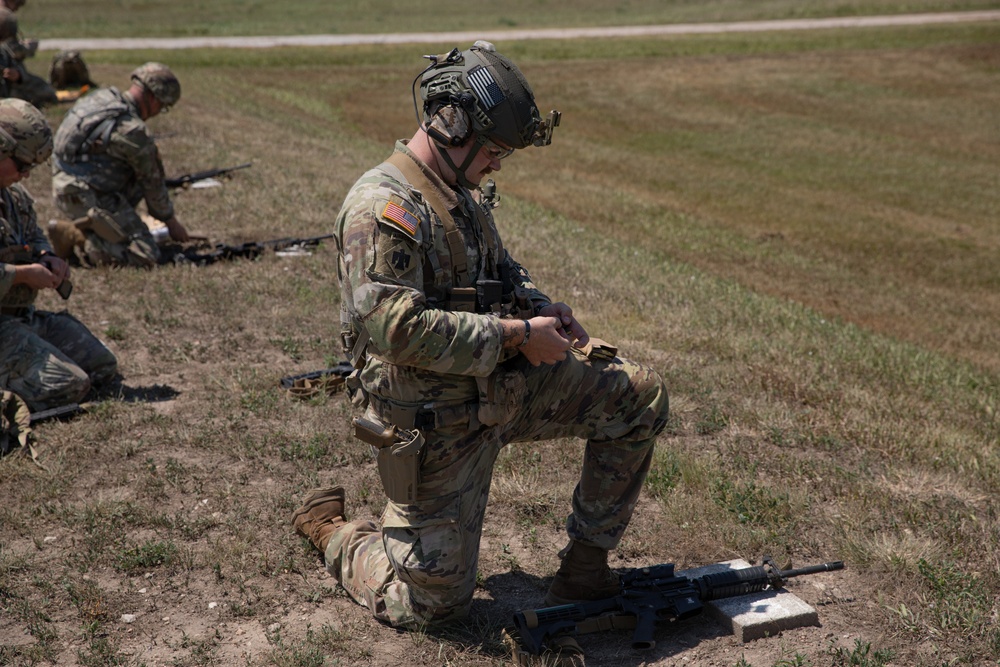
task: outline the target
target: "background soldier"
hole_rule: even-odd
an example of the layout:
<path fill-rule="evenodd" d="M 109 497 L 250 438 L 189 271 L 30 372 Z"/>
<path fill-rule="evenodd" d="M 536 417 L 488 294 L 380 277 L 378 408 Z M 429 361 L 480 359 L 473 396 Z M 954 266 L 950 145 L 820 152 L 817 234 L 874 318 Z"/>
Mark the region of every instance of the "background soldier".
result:
<path fill-rule="evenodd" d="M 22 38 L 19 32 L 18 21 L 13 13 L 26 4 L 25 0 L 1 0 L 0 5 L 0 67 L 2 71 L 3 85 L 2 96 L 23 99 L 38 107 L 54 104 L 59 101 L 54 88 L 42 78 L 27 71 L 23 61 L 35 55 L 38 45 L 37 40 Z"/>
<path fill-rule="evenodd" d="M 39 290 L 59 288 L 68 277 L 69 267 L 65 261 L 52 254 L 52 249 L 38 226 L 31 196 L 18 182 L 27 177 L 30 169 L 47 159 L 52 152 L 52 133 L 41 112 L 25 101 L 8 99 L 0 102 L 0 244 L 0 387 L 17 393 L 34 412 L 80 401 L 92 387 L 112 379 L 117 374 L 117 362 L 113 354 L 81 323 L 67 313 L 51 313 L 35 310 L 33 303 Z"/>
<path fill-rule="evenodd" d="M 391 158 L 363 175 L 348 194 L 336 223 L 346 351 L 361 373 L 354 398 L 368 403 L 364 419 L 356 421 L 357 436 L 377 448 L 380 477 L 390 501 L 379 524 L 345 520 L 345 493 L 341 487 L 312 491 L 291 517 L 296 530 L 324 552 L 326 565 L 352 597 L 383 621 L 406 628 L 466 615 L 474 592 L 482 527 L 495 457 L 507 443 L 562 437 L 586 438 L 583 468 L 567 523 L 569 541 L 545 602 L 552 604 L 611 597 L 618 592 L 618 578 L 607 566 L 608 551 L 617 545 L 629 521 L 651 461 L 655 439 L 668 418 L 667 392 L 655 371 L 615 356 L 613 348 L 595 346 L 567 304 L 550 302 L 504 248 L 492 217 L 493 201 L 478 190 L 480 183 L 517 149 L 550 143 L 558 112 L 542 122 L 530 87 L 516 66 L 484 41 L 468 50 L 434 57 L 422 76 L 423 119 L 411 140 L 398 142 Z"/>
<path fill-rule="evenodd" d="M 149 229 L 142 221 L 135 207 L 143 198 L 150 216 L 164 222 L 172 239 L 179 242 L 188 241 L 188 232 L 178 220 L 164 178 L 164 172 L 157 147 L 145 121 L 167 110 L 179 100 L 181 92 L 179 81 L 166 65 L 150 61 L 131 73 L 131 87 L 123 94 L 113 87 L 97 89 L 79 100 L 65 117 L 56 134 L 53 167 L 53 194 L 56 206 L 71 219 L 89 218 L 83 232 L 62 221 L 52 233 L 60 239 L 56 244 L 60 254 L 67 254 L 65 248 L 82 247 L 89 263 L 152 267 L 160 261 L 160 251 Z"/>

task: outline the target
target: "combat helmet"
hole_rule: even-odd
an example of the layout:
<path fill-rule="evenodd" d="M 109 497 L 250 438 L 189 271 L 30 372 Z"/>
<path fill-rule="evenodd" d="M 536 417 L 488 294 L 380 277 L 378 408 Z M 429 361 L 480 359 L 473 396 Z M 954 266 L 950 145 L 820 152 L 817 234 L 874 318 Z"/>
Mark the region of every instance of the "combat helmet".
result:
<path fill-rule="evenodd" d="M 560 112 L 552 111 L 544 121 L 535 103 L 533 91 L 518 67 L 509 59 L 498 53 L 492 43 L 480 40 L 464 52 L 456 48 L 447 54 L 426 56 L 432 63 L 420 75 L 420 96 L 423 103 L 423 126 L 442 148 L 461 146 L 473 135 L 480 147 L 489 139 L 513 149 L 521 149 L 530 145 L 543 146 L 551 143 L 552 130 L 559 122 Z M 473 150 L 460 168 L 449 163 L 463 181 L 465 171 L 477 151 Z M 448 119 L 442 128 L 441 117 Z"/>
<path fill-rule="evenodd" d="M 181 89 L 179 81 L 170 68 L 161 63 L 153 62 L 147 62 L 132 72 L 131 79 L 153 94 L 163 107 L 168 108 L 177 103 L 181 95 Z"/>
<path fill-rule="evenodd" d="M 429 123 L 436 112 L 443 106 L 455 106 L 464 110 L 469 116 L 471 132 L 490 139 L 497 140 L 512 148 L 518 149 L 533 145 L 546 145 L 551 142 L 551 127 L 557 123 L 542 120 L 535 102 L 533 91 L 518 67 L 509 59 L 498 53 L 492 43 L 480 40 L 464 52 L 454 48 L 449 54 L 437 56 L 425 56 L 433 62 L 421 75 L 420 92 L 424 107 L 424 122 Z"/>
<path fill-rule="evenodd" d="M 35 166 L 48 159 L 53 149 L 52 132 L 42 112 L 28 102 L 14 98 L 0 99 L 0 155 L 13 158 L 21 164 Z"/>

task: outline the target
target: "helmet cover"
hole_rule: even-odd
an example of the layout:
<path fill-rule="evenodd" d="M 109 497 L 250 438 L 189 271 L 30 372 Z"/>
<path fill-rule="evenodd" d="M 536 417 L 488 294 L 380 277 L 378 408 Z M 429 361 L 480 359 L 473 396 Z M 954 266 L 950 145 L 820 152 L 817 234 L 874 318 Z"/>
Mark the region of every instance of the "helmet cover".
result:
<path fill-rule="evenodd" d="M 168 107 L 173 106 L 180 99 L 181 93 L 180 83 L 170 68 L 161 63 L 153 62 L 147 62 L 132 72 L 131 80 L 138 83 L 145 89 L 150 91 L 163 106 Z"/>
<path fill-rule="evenodd" d="M 37 165 L 49 158 L 53 149 L 52 131 L 41 111 L 26 101 L 14 98 L 0 99 L 0 154 L 6 157 L 12 157 L 25 164 Z"/>

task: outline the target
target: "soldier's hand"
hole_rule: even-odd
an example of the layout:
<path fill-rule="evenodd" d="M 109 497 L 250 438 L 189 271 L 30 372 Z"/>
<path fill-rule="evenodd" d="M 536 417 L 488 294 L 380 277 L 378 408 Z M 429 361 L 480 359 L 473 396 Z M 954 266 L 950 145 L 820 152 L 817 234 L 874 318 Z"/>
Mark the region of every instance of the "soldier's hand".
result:
<path fill-rule="evenodd" d="M 20 81 L 21 76 L 19 71 L 15 68 L 4 68 L 2 72 L 2 77 L 6 80 L 16 83 L 16 82 Z"/>
<path fill-rule="evenodd" d="M 55 275 L 59 283 L 68 278 L 70 271 L 68 263 L 64 260 L 56 255 L 50 254 L 46 254 L 40 259 L 40 263 L 44 265 L 51 272 Z"/>
<path fill-rule="evenodd" d="M 573 314 L 572 308 L 568 305 L 561 302 L 557 302 L 548 305 L 539 310 L 539 315 L 551 317 L 554 317 L 560 320 L 564 337 L 572 343 L 579 349 L 585 347 L 589 340 L 589 335 Z"/>
<path fill-rule="evenodd" d="M 527 342 L 517 348 L 529 361 L 534 367 L 543 364 L 551 365 L 566 359 L 567 350 L 571 347 L 571 343 L 563 330 L 563 321 L 557 317 L 537 316 L 528 320 L 530 327 L 530 332 Z"/>
<path fill-rule="evenodd" d="M 14 284 L 23 284 L 35 290 L 50 289 L 56 289 L 62 281 L 56 274 L 49 270 L 48 267 L 40 263 L 24 265 L 17 265 L 15 268 Z"/>
<path fill-rule="evenodd" d="M 184 226 L 175 217 L 165 223 L 171 238 L 173 240 L 179 243 L 183 243 L 189 241 L 189 234 Z"/>

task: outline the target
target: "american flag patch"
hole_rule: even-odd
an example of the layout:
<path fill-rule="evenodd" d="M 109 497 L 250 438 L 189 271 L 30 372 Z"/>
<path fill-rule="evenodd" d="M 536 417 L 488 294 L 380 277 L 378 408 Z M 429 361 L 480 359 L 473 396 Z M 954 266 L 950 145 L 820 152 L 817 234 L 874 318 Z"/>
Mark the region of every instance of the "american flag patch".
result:
<path fill-rule="evenodd" d="M 488 110 L 494 107 L 505 99 L 504 93 L 489 70 L 484 65 L 471 70 L 467 76 L 469 83 L 480 99 L 484 108 Z"/>
<path fill-rule="evenodd" d="M 395 223 L 412 236 L 415 236 L 419 223 L 417 218 L 402 207 L 395 203 L 390 201 L 386 205 L 382 213 L 382 217 Z"/>

